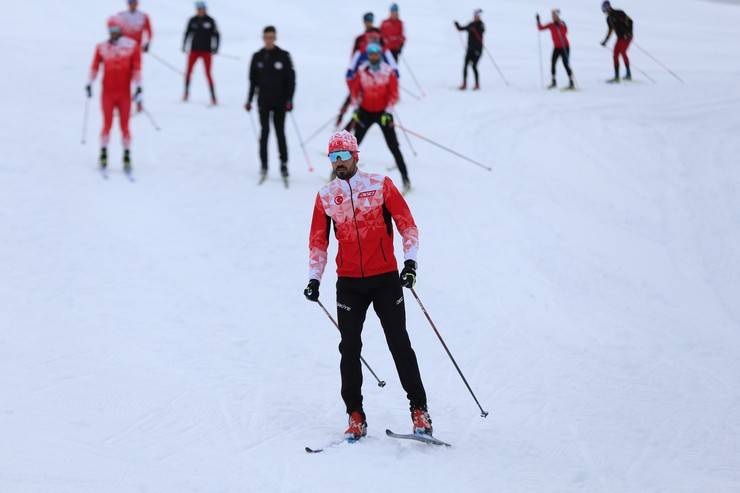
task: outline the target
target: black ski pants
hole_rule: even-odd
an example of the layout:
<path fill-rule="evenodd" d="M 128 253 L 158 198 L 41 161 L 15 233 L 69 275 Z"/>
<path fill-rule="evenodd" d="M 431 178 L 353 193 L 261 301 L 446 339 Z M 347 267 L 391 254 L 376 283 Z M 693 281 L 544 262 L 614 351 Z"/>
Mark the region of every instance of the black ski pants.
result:
<path fill-rule="evenodd" d="M 281 169 L 287 166 L 288 157 L 287 146 L 284 127 L 285 125 L 286 111 L 284 107 L 268 106 L 259 106 L 259 114 L 261 127 L 260 146 L 260 157 L 262 169 L 267 169 L 268 161 L 268 153 L 267 148 L 270 126 L 270 116 L 271 114 L 276 134 L 278 143 L 279 156 L 281 164 Z"/>
<path fill-rule="evenodd" d="M 468 49 L 466 53 L 464 64 L 463 73 L 463 85 L 467 85 L 467 80 L 468 66 L 472 64 L 472 69 L 474 74 L 475 80 L 475 84 L 479 86 L 479 75 L 477 66 L 482 53 L 481 49 Z"/>
<path fill-rule="evenodd" d="M 556 66 L 558 59 L 562 57 L 564 67 L 570 79 L 572 76 L 572 72 L 569 61 L 570 55 L 570 48 L 555 48 L 553 51 L 551 61 L 551 71 L 553 81 L 556 75 Z"/>
<path fill-rule="evenodd" d="M 402 176 L 404 182 L 408 182 L 408 171 L 402 154 L 400 148 L 392 117 L 384 126 L 380 121 L 385 112 L 369 112 L 361 108 L 357 111 L 357 121 L 353 120 L 349 123 L 353 124 L 354 133 L 359 145 L 363 140 L 370 127 L 376 122 L 380 127 L 387 145 L 393 156 L 396 164 Z"/>
<path fill-rule="evenodd" d="M 341 356 L 340 368 L 342 384 L 341 393 L 348 414 L 354 411 L 362 411 L 363 398 L 361 390 L 363 379 L 360 356 L 362 347 L 361 334 L 367 311 L 371 303 L 379 318 L 402 385 L 407 394 L 411 410 L 418 407 L 426 408 L 426 395 L 421 378 L 417 360 L 406 330 L 405 307 L 398 271 L 384 274 L 362 278 L 354 278 L 340 277 L 337 282 L 337 302 L 338 322 L 341 334 L 339 349 Z"/>

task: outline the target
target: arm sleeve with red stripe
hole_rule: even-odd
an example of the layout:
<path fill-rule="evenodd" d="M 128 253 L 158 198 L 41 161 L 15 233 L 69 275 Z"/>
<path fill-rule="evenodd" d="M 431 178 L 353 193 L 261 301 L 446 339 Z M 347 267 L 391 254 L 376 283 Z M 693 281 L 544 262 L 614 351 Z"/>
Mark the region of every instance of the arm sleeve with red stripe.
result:
<path fill-rule="evenodd" d="M 329 241 L 330 222 L 330 218 L 325 211 L 321 199 L 320 194 L 317 194 L 313 211 L 312 219 L 309 238 L 309 279 L 321 280 L 327 263 L 327 253 Z"/>
<path fill-rule="evenodd" d="M 393 107 L 399 100 L 398 79 L 394 71 L 390 74 L 389 85 L 389 97 L 388 106 Z"/>
<path fill-rule="evenodd" d="M 96 46 L 94 57 L 91 66 L 89 76 L 89 83 L 92 84 L 96 79 L 100 64 L 103 63 L 102 55 L 101 55 L 99 46 Z"/>
<path fill-rule="evenodd" d="M 404 253 L 404 259 L 416 261 L 419 244 L 419 233 L 410 210 L 404 198 L 390 179 L 387 176 L 384 181 L 384 194 L 385 206 L 392 216 L 398 230 L 402 237 Z"/>

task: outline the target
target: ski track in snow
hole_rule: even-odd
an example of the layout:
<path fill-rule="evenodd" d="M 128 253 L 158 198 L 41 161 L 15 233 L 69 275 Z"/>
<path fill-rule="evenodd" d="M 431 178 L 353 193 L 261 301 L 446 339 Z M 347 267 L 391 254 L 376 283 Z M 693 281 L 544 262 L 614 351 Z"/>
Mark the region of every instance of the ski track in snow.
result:
<path fill-rule="evenodd" d="M 407 197 L 421 230 L 418 292 L 490 417 L 483 420 L 412 296 L 406 298 L 409 331 L 421 366 L 437 437 L 454 445 L 448 449 L 388 439 L 382 431 L 409 432 L 408 408 L 376 317 L 370 311 L 364 331 L 364 356 L 388 386 L 380 390 L 366 374 L 365 397 L 370 436 L 359 443 L 306 455 L 304 446 L 319 447 L 341 436 L 346 419 L 339 395 L 338 333 L 317 307 L 304 301 L 308 228 L 314 195 L 329 173 L 322 134 L 306 147 L 316 172 L 311 175 L 289 122 L 291 189 L 281 186 L 272 140 L 270 178 L 257 188 L 257 149 L 243 104 L 246 91 L 246 66 L 266 24 L 278 25 L 278 44 L 291 52 L 297 68 L 296 119 L 306 137 L 338 109 L 347 91 L 342 78 L 351 42 L 367 8 L 383 19 L 386 3 L 312 3 L 284 0 L 258 6 L 230 0 L 209 5 L 223 35 L 222 51 L 243 59 L 214 58 L 219 107 L 210 108 L 201 65 L 195 67 L 190 104 L 179 102 L 182 79 L 149 56 L 144 56 L 144 101 L 163 130 L 157 133 L 143 114 L 132 118 L 134 184 L 123 175 L 118 129 L 113 130 L 107 181 L 96 171 L 99 83 L 94 90 L 86 146 L 79 146 L 85 82 L 95 43 L 105 38 L 105 18 L 126 6 L 117 0 L 53 2 L 41 0 L 8 5 L 11 20 L 1 35 L 9 70 L 0 83 L 4 128 L 0 135 L 0 390 L 0 491 L 18 493 L 401 491 L 528 492 L 740 492 L 740 306 L 737 302 L 740 283 L 740 65 L 740 8 L 729 4 L 690 0 L 620 1 L 637 25 L 636 41 L 686 79 L 683 86 L 634 47 L 630 52 L 640 83 L 609 85 L 611 53 L 597 45 L 607 28 L 597 3 L 563 0 L 558 6 L 569 24 L 573 65 L 581 91 L 570 94 L 540 89 L 534 11 L 547 18 L 550 5 L 531 1 L 482 5 L 488 45 L 512 86 L 506 89 L 485 54 L 479 63 L 483 88 L 479 93 L 457 91 L 463 54 L 451 20 L 467 21 L 473 6 L 411 1 L 400 5 L 410 41 L 404 52 L 428 95 L 422 102 L 403 95 L 398 110 L 406 127 L 494 167 L 490 174 L 416 139 L 417 158 L 399 134 L 415 190 Z M 160 0 L 141 2 L 154 24 L 153 52 L 178 67 L 185 64 L 178 47 L 192 4 Z M 362 143 L 363 168 L 384 173 L 392 161 L 377 128 Z M 325 306 L 333 306 L 333 262 L 320 287 Z M 541 34 L 543 57 L 549 69 L 550 38 Z M 401 65 L 405 88 L 418 92 Z"/>

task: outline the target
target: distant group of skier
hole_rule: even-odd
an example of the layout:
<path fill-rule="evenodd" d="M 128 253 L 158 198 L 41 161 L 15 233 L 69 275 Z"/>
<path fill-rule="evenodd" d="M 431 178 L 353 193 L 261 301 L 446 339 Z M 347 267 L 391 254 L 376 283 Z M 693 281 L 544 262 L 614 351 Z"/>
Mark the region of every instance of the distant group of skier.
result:
<path fill-rule="evenodd" d="M 414 434 L 431 440 L 432 426 L 418 364 L 406 328 L 403 288 L 413 289 L 416 279 L 419 232 L 403 195 L 411 189 L 408 169 L 399 145 L 394 109 L 399 100 L 399 61 L 407 40 L 397 4 L 391 4 L 388 16 L 377 29 L 373 13 L 363 14 L 364 31 L 354 40 L 345 76 L 348 93 L 335 122 L 338 129 L 348 108 L 353 110 L 345 129 L 330 136 L 327 153 L 332 166 L 332 180 L 316 194 L 309 238 L 309 283 L 303 293 L 308 300 L 318 302 L 320 282 L 326 265 L 329 234 L 333 230 L 339 244 L 337 259 L 337 307 L 341 360 L 342 395 L 350 422 L 345 434 L 354 441 L 366 435 L 367 425 L 362 396 L 361 334 L 367 310 L 372 303 L 380 319 L 400 380 L 409 400 Z M 102 65 L 104 71 L 101 96 L 103 120 L 99 166 L 104 171 L 108 164 L 107 150 L 114 111 L 118 112 L 124 147 L 123 163 L 125 172 L 131 173 L 129 118 L 133 102 L 138 112 L 145 112 L 141 76 L 142 52 L 148 52 L 153 36 L 150 18 L 138 9 L 138 0 L 128 0 L 128 9 L 108 19 L 109 39 L 97 45 L 86 90 L 92 98 L 92 86 Z M 277 29 L 269 25 L 262 30 L 263 47 L 253 54 L 249 67 L 248 90 L 244 109 L 251 113 L 255 99 L 261 127 L 259 140 L 260 184 L 268 174 L 268 141 L 271 124 L 277 137 L 281 176 L 288 186 L 288 149 L 285 133 L 286 115 L 292 111 L 297 78 L 290 54 L 276 45 Z M 192 70 L 199 59 L 203 62 L 212 105 L 218 104 L 212 72 L 212 57 L 219 52 L 221 37 L 215 20 L 209 15 L 204 1 L 195 2 L 196 14 L 188 20 L 181 49 L 188 54 L 184 78 L 183 102 L 189 101 Z M 372 125 L 378 124 L 402 178 L 401 192 L 388 177 L 359 170 L 359 147 Z M 632 78 L 627 52 L 633 37 L 633 20 L 604 0 L 601 8 L 607 17 L 608 31 L 603 46 L 614 32 L 618 38 L 613 55 L 615 75 L 609 82 L 620 82 L 620 56 L 626 67 L 625 79 Z M 463 26 L 455 20 L 456 30 L 468 33 L 460 90 L 467 89 L 468 71 L 471 67 L 475 80 L 473 90 L 480 89 L 478 63 L 485 49 L 482 10 L 475 9 L 472 21 Z M 567 27 L 556 8 L 549 23 L 543 25 L 538 14 L 535 23 L 540 31 L 550 30 L 553 43 L 550 89 L 556 87 L 556 65 L 561 59 L 569 79 L 568 89 L 575 89 Z M 394 254 L 393 222 L 403 238 L 404 266 L 400 274 Z"/>

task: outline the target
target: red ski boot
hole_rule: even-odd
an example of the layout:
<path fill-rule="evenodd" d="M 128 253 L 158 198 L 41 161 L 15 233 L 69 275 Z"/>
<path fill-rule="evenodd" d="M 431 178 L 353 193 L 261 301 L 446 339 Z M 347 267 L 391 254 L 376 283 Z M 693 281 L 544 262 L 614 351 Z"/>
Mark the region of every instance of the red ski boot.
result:
<path fill-rule="evenodd" d="M 432 421 L 430 416 L 427 410 L 423 408 L 416 408 L 411 411 L 412 420 L 413 424 L 413 430 L 414 434 L 432 435 L 433 430 L 432 425 Z"/>
<path fill-rule="evenodd" d="M 355 441 L 365 437 L 367 433 L 367 425 L 364 413 L 358 411 L 354 411 L 350 414 L 349 421 L 349 425 L 345 432 L 345 436 L 348 440 Z"/>

